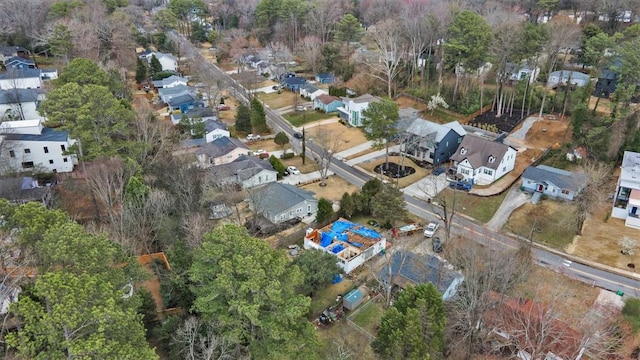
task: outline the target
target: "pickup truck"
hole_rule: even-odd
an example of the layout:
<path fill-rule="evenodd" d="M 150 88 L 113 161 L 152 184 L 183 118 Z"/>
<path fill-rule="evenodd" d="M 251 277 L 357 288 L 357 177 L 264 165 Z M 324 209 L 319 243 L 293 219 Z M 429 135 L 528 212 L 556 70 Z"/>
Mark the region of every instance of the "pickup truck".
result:
<path fill-rule="evenodd" d="M 462 181 L 453 181 L 449 183 L 449 187 L 453 189 L 468 191 L 470 191 L 472 186 L 472 184 L 468 182 Z"/>

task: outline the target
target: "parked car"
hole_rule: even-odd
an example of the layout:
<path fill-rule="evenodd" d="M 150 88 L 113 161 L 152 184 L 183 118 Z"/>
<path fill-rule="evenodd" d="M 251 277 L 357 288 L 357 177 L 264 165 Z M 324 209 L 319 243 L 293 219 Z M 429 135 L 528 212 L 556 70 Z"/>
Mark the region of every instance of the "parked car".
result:
<path fill-rule="evenodd" d="M 443 248 L 442 247 L 442 243 L 439 237 L 434 237 L 432 241 L 432 248 L 435 253 L 439 253 L 442 252 Z"/>
<path fill-rule="evenodd" d="M 287 171 L 291 174 L 296 175 L 300 174 L 300 171 L 294 166 L 289 166 L 288 168 L 287 166 Z"/>
<path fill-rule="evenodd" d="M 306 111 L 307 109 L 306 107 L 301 105 L 297 105 L 295 108 L 296 111 Z"/>
<path fill-rule="evenodd" d="M 437 176 L 445 172 L 445 170 L 446 170 L 444 166 L 440 167 L 439 167 L 435 169 L 434 168 L 433 175 Z"/>
<path fill-rule="evenodd" d="M 291 174 L 287 171 L 289 170 L 284 170 L 283 172 L 283 176 L 288 176 Z"/>
<path fill-rule="evenodd" d="M 297 139 L 301 139 L 303 138 L 303 134 L 299 132 L 295 132 L 293 136 L 295 136 L 293 137 Z"/>
<path fill-rule="evenodd" d="M 433 237 L 439 227 L 439 224 L 436 222 L 430 222 L 426 227 L 424 231 L 424 236 L 428 238 L 429 238 Z"/>
<path fill-rule="evenodd" d="M 261 149 L 254 151 L 254 153 L 253 154 L 257 156 L 259 156 L 266 153 L 266 151 L 262 149 Z"/>
<path fill-rule="evenodd" d="M 261 138 L 261 136 L 256 134 L 255 135 L 253 134 L 248 134 L 247 136 L 247 140 L 249 141 L 253 141 L 260 140 Z"/>
<path fill-rule="evenodd" d="M 472 186 L 471 183 L 463 181 L 458 181 L 456 182 L 450 182 L 449 187 L 453 189 L 468 191 L 470 191 Z"/>
<path fill-rule="evenodd" d="M 219 106 L 218 104 L 218 110 L 221 111 L 225 111 L 230 110 L 230 107 L 229 106 L 224 104 L 220 104 Z"/>

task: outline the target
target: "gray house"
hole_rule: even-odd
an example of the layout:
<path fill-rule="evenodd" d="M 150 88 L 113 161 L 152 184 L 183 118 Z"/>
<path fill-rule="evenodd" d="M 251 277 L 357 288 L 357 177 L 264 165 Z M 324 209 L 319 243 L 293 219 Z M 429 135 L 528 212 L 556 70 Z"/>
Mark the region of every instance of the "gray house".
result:
<path fill-rule="evenodd" d="M 212 167 L 210 171 L 216 180 L 216 184 L 236 184 L 245 189 L 248 189 L 257 186 L 263 185 L 277 181 L 277 171 L 272 166 L 268 160 L 259 158 L 254 156 L 242 155 L 235 160 L 229 163 L 219 165 Z"/>
<path fill-rule="evenodd" d="M 522 189 L 534 193 L 534 197 L 531 202 L 535 202 L 535 197 L 539 198 L 543 194 L 549 197 L 567 200 L 573 200 L 578 193 L 585 187 L 587 179 L 586 174 L 578 172 L 572 172 L 543 165 L 529 166 L 522 175 Z"/>
<path fill-rule="evenodd" d="M 382 268 L 378 274 L 379 278 L 386 282 L 391 281 L 392 285 L 404 288 L 408 285 L 416 285 L 430 283 L 434 285 L 443 296 L 443 299 L 446 301 L 454 297 L 458 288 L 465 278 L 461 273 L 452 269 L 451 265 L 446 263 L 442 260 L 435 256 L 427 254 L 422 255 L 411 252 L 396 251 L 393 256 L 390 263 Z"/>
<path fill-rule="evenodd" d="M 309 216 L 315 216 L 317 209 L 317 201 L 314 196 L 314 193 L 298 188 L 292 185 L 275 182 L 263 186 L 255 188 L 249 196 L 249 206 L 251 210 L 276 224 L 296 218 L 303 218 Z"/>
<path fill-rule="evenodd" d="M 404 150 L 407 155 L 419 161 L 425 161 L 436 165 L 446 163 L 455 152 L 466 133 L 466 132 L 459 123 L 455 121 L 444 124 L 435 123 L 421 118 L 417 118 L 410 124 L 406 130 L 406 138 Z"/>

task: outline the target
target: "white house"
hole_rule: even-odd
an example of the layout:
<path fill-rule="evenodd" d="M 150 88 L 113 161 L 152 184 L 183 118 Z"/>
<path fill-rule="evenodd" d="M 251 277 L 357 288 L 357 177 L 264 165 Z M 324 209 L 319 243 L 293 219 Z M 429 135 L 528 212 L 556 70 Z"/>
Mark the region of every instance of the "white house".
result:
<path fill-rule="evenodd" d="M 219 165 L 229 163 L 236 160 L 242 155 L 246 155 L 252 150 L 238 139 L 229 137 L 220 137 L 209 143 L 206 143 L 197 149 L 196 153 L 200 166 L 205 168 L 214 165 Z"/>
<path fill-rule="evenodd" d="M 539 67 L 532 68 L 526 64 L 519 65 L 514 63 L 507 63 L 505 68 L 505 72 L 509 75 L 509 80 L 514 81 L 519 81 L 523 80 L 528 79 L 529 83 L 535 82 L 538 75 L 540 71 Z"/>
<path fill-rule="evenodd" d="M 351 126 L 358 127 L 362 127 L 362 111 L 368 108 L 369 104 L 372 102 L 376 102 L 381 100 L 380 98 L 369 94 L 365 94 L 355 98 L 343 98 L 343 102 L 344 106 L 338 107 L 338 111 L 341 118 L 348 122 Z"/>
<path fill-rule="evenodd" d="M 174 56 L 171 54 L 167 53 L 155 52 L 156 58 L 157 58 L 162 66 L 162 70 L 165 71 L 169 71 L 176 72 L 178 69 L 178 59 Z"/>
<path fill-rule="evenodd" d="M 309 83 L 306 83 L 300 87 L 300 95 L 303 97 L 308 98 L 312 101 L 313 101 L 320 95 L 324 95 L 322 94 L 328 95 L 328 91 L 325 89 L 321 89 Z"/>
<path fill-rule="evenodd" d="M 53 68 L 49 68 L 47 69 L 41 69 L 41 79 L 44 80 L 54 80 L 58 78 L 59 77 L 57 69 Z"/>
<path fill-rule="evenodd" d="M 203 118 L 202 121 L 204 122 L 205 134 L 205 140 L 207 143 L 212 142 L 217 139 L 223 137 L 230 137 L 230 133 L 227 125 L 219 121 L 218 121 L 216 117 L 211 117 L 207 118 Z"/>
<path fill-rule="evenodd" d="M 550 88 L 554 88 L 561 85 L 566 86 L 564 85 L 570 84 L 578 87 L 582 87 L 586 85 L 590 82 L 590 76 L 587 74 L 581 72 L 569 70 L 558 70 L 560 71 L 555 71 L 549 74 L 547 83 Z"/>
<path fill-rule="evenodd" d="M 308 229 L 304 239 L 304 249 L 317 249 L 325 251 L 337 258 L 337 263 L 347 274 L 363 264 L 368 260 L 379 254 L 386 249 L 386 238 L 376 231 L 341 218 L 335 222 L 326 226 L 321 229 Z"/>
<path fill-rule="evenodd" d="M 71 172 L 77 161 L 77 157 L 66 153 L 77 141 L 70 138 L 67 131 L 48 128 L 44 127 L 41 119 L 34 120 L 7 121 L 0 124 L 0 162 L 5 166 L 15 171 L 23 171 L 31 169 L 46 172 Z"/>
<path fill-rule="evenodd" d="M 182 85 L 186 86 L 188 81 L 187 79 L 179 76 L 173 75 L 170 76 L 164 79 L 156 81 L 153 81 L 153 86 L 156 88 L 170 88 Z"/>
<path fill-rule="evenodd" d="M 577 172 L 573 172 L 544 165 L 530 166 L 526 168 L 522 175 L 522 186 L 523 190 L 535 193 L 531 201 L 535 203 L 535 198 L 539 197 L 543 194 L 551 198 L 566 200 L 573 200 L 586 185 L 587 178 L 584 173 Z"/>
<path fill-rule="evenodd" d="M 464 180 L 480 185 L 488 185 L 495 181 L 514 169 L 516 156 L 517 152 L 513 147 L 471 135 L 466 135 L 458 147 L 456 151 L 450 158 L 456 170 L 456 174 Z"/>
<path fill-rule="evenodd" d="M 317 212 L 317 200 L 314 193 L 297 187 L 293 185 L 275 182 L 271 182 L 266 185 L 253 188 L 249 196 L 249 208 L 257 214 L 262 216 L 274 224 L 280 223 L 297 218 L 314 217 Z"/>
<path fill-rule="evenodd" d="M 42 87 L 41 71 L 37 69 L 21 69 L 19 70 L 14 70 L 6 72 L 0 74 L 0 89 L 36 89 Z"/>
<path fill-rule="evenodd" d="M 611 216 L 620 219 L 625 219 L 625 225 L 629 227 L 640 228 L 640 153 L 625 151 L 623 157 L 620 175 L 618 179 Z"/>
<path fill-rule="evenodd" d="M 268 160 L 259 158 L 255 156 L 242 155 L 232 162 L 215 166 L 211 168 L 210 172 L 216 180 L 216 184 L 235 184 L 240 185 L 243 189 L 247 189 L 277 181 L 277 176 L 278 172 L 274 169 Z"/>
<path fill-rule="evenodd" d="M 43 92 L 37 89 L 12 89 L 4 90 L 0 89 L 0 121 L 5 120 L 23 120 L 36 119 L 40 117 L 40 115 L 37 110 L 41 101 L 45 99 L 45 96 Z"/>

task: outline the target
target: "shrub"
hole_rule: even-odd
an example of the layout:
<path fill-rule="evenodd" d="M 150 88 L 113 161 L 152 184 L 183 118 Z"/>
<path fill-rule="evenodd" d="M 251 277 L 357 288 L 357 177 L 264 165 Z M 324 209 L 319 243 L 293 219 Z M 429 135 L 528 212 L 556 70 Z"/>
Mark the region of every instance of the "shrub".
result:
<path fill-rule="evenodd" d="M 640 328 L 640 299 L 634 298 L 627 299 L 623 308 L 622 313 L 625 318 L 631 325 L 634 331 L 637 332 Z"/>
<path fill-rule="evenodd" d="M 273 155 L 272 154 L 269 158 L 269 162 L 278 173 L 278 177 L 280 180 L 283 176 L 286 169 L 286 168 L 282 162 L 277 158 Z"/>
<path fill-rule="evenodd" d="M 294 157 L 296 155 L 292 152 L 287 152 L 283 153 L 280 157 L 282 159 L 289 159 Z"/>

